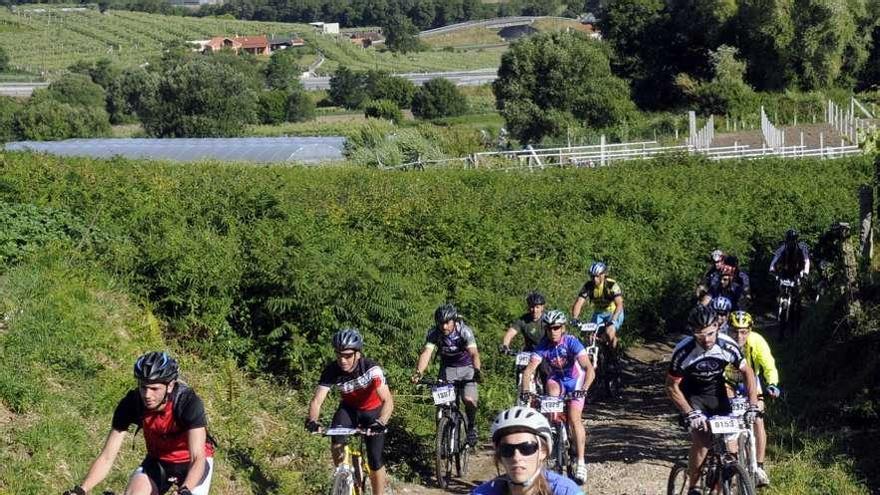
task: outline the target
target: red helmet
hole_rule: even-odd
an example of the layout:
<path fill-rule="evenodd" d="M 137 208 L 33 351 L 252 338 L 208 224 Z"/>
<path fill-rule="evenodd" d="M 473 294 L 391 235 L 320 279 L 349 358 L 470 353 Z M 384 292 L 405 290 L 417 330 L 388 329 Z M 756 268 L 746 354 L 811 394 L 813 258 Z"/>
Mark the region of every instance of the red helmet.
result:
<path fill-rule="evenodd" d="M 735 267 L 725 264 L 720 267 L 720 271 L 723 277 L 724 276 L 733 276 L 733 275 L 735 271 Z"/>

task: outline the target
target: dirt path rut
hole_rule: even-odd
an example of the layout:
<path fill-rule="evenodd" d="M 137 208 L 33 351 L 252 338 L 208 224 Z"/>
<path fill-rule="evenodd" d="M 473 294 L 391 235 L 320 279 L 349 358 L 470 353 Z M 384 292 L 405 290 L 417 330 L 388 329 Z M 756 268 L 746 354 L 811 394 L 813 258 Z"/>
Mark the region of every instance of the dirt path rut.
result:
<path fill-rule="evenodd" d="M 587 447 L 589 474 L 584 490 L 587 495 L 653 495 L 664 494 L 666 481 L 672 462 L 685 458 L 687 445 L 685 436 L 670 420 L 673 410 L 663 388 L 666 368 L 675 340 L 671 340 L 643 345 L 629 351 L 625 362 L 623 399 L 615 403 L 605 402 L 587 405 L 586 422 L 590 436 Z M 496 476 L 496 470 L 491 457 L 490 445 L 485 444 L 477 455 L 472 456 L 470 471 L 466 481 L 456 483 L 447 490 L 410 484 L 400 484 L 395 487 L 395 495 L 416 495 L 467 494 L 478 484 Z"/>

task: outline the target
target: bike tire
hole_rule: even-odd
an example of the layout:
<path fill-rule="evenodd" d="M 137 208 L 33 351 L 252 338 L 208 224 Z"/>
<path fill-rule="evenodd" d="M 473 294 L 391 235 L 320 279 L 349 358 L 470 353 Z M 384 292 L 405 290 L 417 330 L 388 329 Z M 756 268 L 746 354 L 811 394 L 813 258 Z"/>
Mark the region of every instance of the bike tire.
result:
<path fill-rule="evenodd" d="M 451 456 L 448 450 L 450 436 L 453 432 L 453 427 L 449 417 L 443 416 L 438 420 L 435 457 L 435 473 L 438 484 L 444 490 L 447 488 L 451 471 Z"/>
<path fill-rule="evenodd" d="M 350 470 L 344 469 L 342 470 L 337 470 L 333 477 L 330 493 L 330 495 L 354 495 L 355 489 L 353 474 Z"/>
<path fill-rule="evenodd" d="M 565 440 L 566 438 L 565 425 L 561 422 L 555 425 L 554 429 L 556 437 L 554 444 L 555 452 L 554 463 L 553 470 L 562 475 L 566 475 L 568 451 L 568 446 Z"/>
<path fill-rule="evenodd" d="M 457 448 L 455 456 L 455 460 L 456 474 L 459 479 L 466 477 L 468 473 L 469 454 L 471 449 L 467 442 L 467 436 L 462 432 L 467 432 L 467 425 L 464 417 L 459 416 L 457 424 L 458 424 L 457 430 L 458 432 L 457 439 Z"/>
<path fill-rule="evenodd" d="M 667 482 L 667 495 L 686 495 L 688 491 L 688 480 L 687 465 L 683 463 L 679 462 L 674 464 L 670 472 Z"/>
<path fill-rule="evenodd" d="M 352 455 L 352 463 L 354 467 L 355 493 L 357 495 L 372 495 L 372 486 L 365 467 L 365 459 L 359 455 Z"/>
<path fill-rule="evenodd" d="M 752 455 L 750 446 L 750 442 L 755 440 L 751 437 L 752 433 L 748 435 L 741 434 L 738 439 L 738 461 L 745 471 L 752 483 L 752 486 L 756 486 L 757 482 L 757 474 L 751 469 L 752 463 Z"/>
<path fill-rule="evenodd" d="M 722 495 L 755 495 L 755 488 L 746 470 L 739 463 L 732 463 L 723 467 L 721 487 L 722 486 Z"/>

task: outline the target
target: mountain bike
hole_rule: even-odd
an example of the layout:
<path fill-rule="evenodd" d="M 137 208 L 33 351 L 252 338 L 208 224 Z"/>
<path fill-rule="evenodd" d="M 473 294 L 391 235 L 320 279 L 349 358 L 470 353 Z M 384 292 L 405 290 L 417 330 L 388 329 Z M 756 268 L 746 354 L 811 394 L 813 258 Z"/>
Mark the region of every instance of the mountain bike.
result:
<path fill-rule="evenodd" d="M 737 438 L 738 448 L 738 460 L 740 464 L 745 470 L 754 487 L 757 483 L 757 471 L 758 467 L 757 460 L 756 439 L 753 425 L 745 422 L 743 418 L 748 406 L 748 398 L 741 396 L 731 397 L 732 415 L 739 418 L 740 422 L 739 426 L 740 432 Z"/>
<path fill-rule="evenodd" d="M 594 401 L 602 397 L 613 398 L 619 397 L 621 389 L 619 367 L 617 360 L 612 358 L 612 351 L 607 341 L 603 336 L 606 327 L 611 324 L 610 319 L 600 323 L 574 321 L 573 324 L 580 330 L 585 347 L 596 374 L 596 381 L 597 387 L 591 387 L 590 399 Z"/>
<path fill-rule="evenodd" d="M 780 277 L 778 279 L 777 306 L 777 318 L 780 338 L 784 338 L 787 331 L 793 334 L 798 330 L 800 317 L 800 279 L 796 278 Z"/>
<path fill-rule="evenodd" d="M 458 406 L 463 387 L 474 380 L 457 380 L 448 382 L 443 380 L 420 380 L 417 384 L 430 386 L 433 400 L 436 407 L 436 420 L 437 428 L 435 458 L 435 473 L 438 484 L 442 489 L 446 489 L 449 485 L 454 469 L 456 478 L 461 478 L 467 476 L 469 456 L 472 449 L 466 440 L 466 433 L 469 427 L 466 417 Z"/>
<path fill-rule="evenodd" d="M 518 351 L 510 349 L 502 353 L 515 357 L 516 400 L 516 406 L 527 406 L 529 405 L 518 391 L 522 390 L 522 384 L 523 372 L 531 360 L 532 352 L 526 351 Z M 541 370 L 537 369 L 532 378 L 532 382 L 529 388 L 531 392 L 539 395 L 543 393 L 543 385 L 539 378 Z"/>
<path fill-rule="evenodd" d="M 577 461 L 577 450 L 573 440 L 573 434 L 569 420 L 565 411 L 568 404 L 571 400 L 583 397 L 583 392 L 573 392 L 558 396 L 552 396 L 531 394 L 531 398 L 537 403 L 537 409 L 546 416 L 550 424 L 553 441 L 553 448 L 549 460 L 551 469 L 562 475 L 566 475 L 574 480 L 575 465 Z"/>
<path fill-rule="evenodd" d="M 747 470 L 738 459 L 737 455 L 729 451 L 727 445 L 727 436 L 732 435 L 742 436 L 741 417 L 733 415 L 727 416 L 709 416 L 707 423 L 712 436 L 712 444 L 707 455 L 699 469 L 699 481 L 697 486 L 704 495 L 755 495 L 755 488 Z M 667 484 L 667 495 L 686 495 L 689 486 L 687 462 L 678 462 L 672 467 Z"/>
<path fill-rule="evenodd" d="M 330 495 L 367 495 L 372 493 L 372 486 L 370 482 L 370 468 L 364 457 L 363 450 L 363 436 L 367 433 L 361 429 L 341 427 L 333 427 L 323 431 L 323 436 L 353 436 L 358 439 L 357 445 L 353 446 L 349 443 L 345 444 L 343 460 L 335 469 L 332 478 Z"/>

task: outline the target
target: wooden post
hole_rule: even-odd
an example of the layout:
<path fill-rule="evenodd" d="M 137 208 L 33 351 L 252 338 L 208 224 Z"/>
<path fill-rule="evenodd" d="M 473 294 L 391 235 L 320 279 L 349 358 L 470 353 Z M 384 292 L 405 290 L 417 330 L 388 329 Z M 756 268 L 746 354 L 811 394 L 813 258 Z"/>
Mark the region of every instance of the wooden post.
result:
<path fill-rule="evenodd" d="M 873 257 L 873 233 L 874 189 L 871 184 L 861 185 L 859 191 L 860 215 L 860 250 L 863 270 L 869 268 Z"/>
<path fill-rule="evenodd" d="M 605 160 L 605 154 L 606 138 L 604 134 L 602 134 L 600 138 L 600 166 L 604 166 L 606 165 Z"/>
<path fill-rule="evenodd" d="M 841 259 L 843 260 L 845 281 L 845 293 L 847 301 L 847 312 L 850 317 L 854 316 L 860 312 L 860 304 L 856 297 L 858 286 L 858 267 L 854 248 L 849 239 L 849 229 L 847 224 L 838 224 L 843 226 L 840 230 L 840 244 L 842 251 Z"/>

